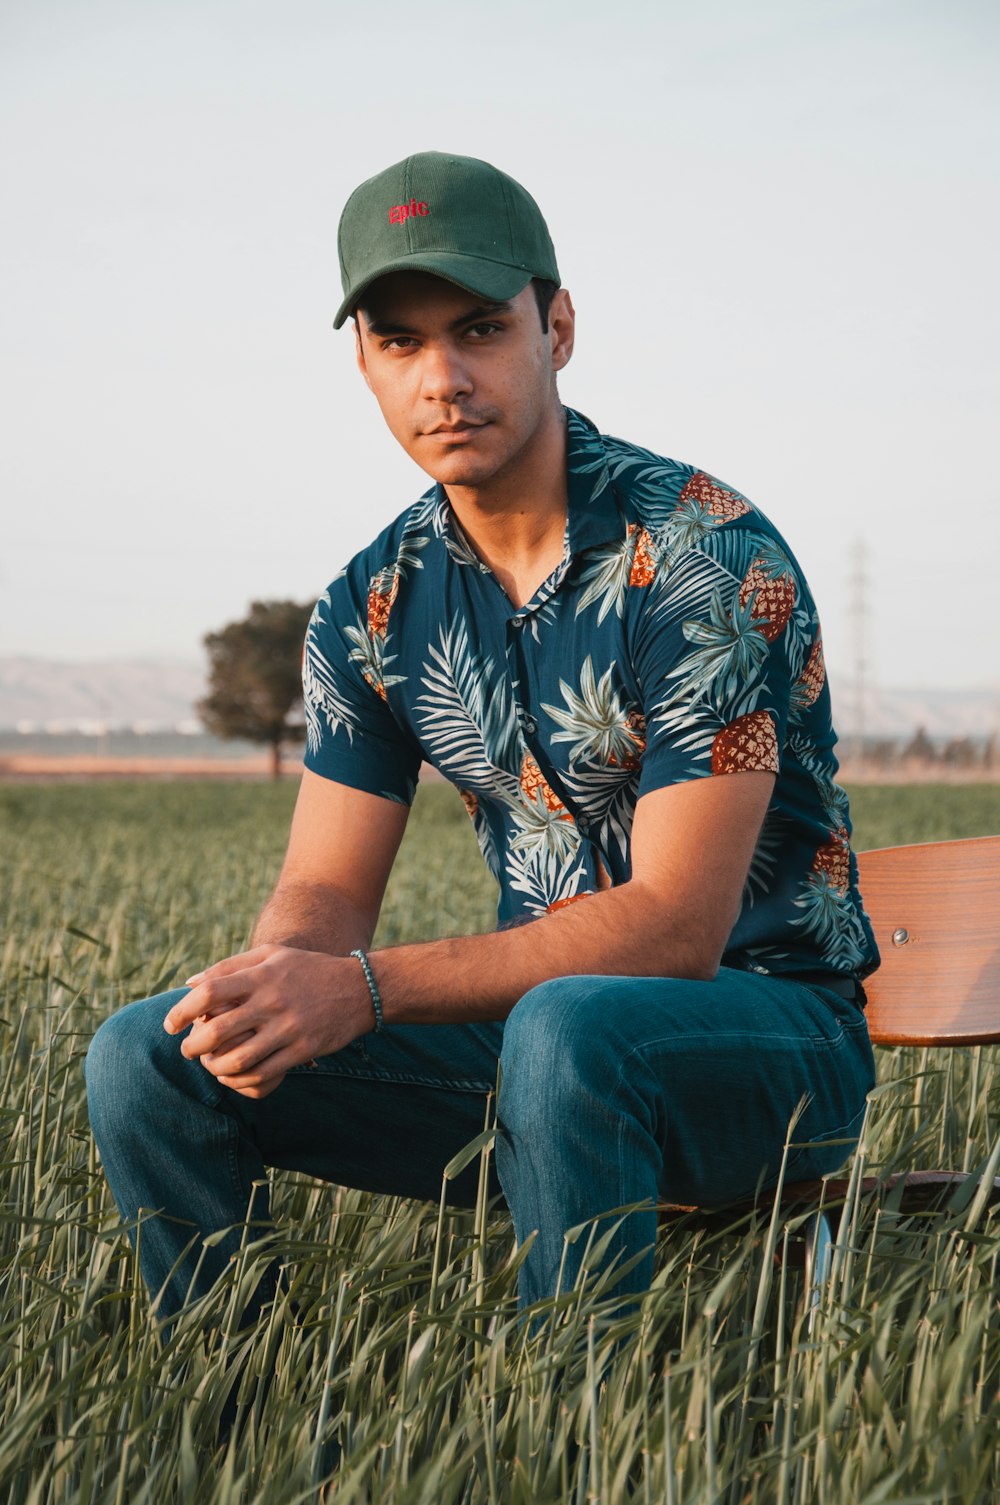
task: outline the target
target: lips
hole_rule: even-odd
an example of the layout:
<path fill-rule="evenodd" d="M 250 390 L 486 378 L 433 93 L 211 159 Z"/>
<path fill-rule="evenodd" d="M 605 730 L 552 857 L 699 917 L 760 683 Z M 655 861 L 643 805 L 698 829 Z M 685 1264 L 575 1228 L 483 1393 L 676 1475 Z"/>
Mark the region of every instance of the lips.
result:
<path fill-rule="evenodd" d="M 479 423 L 468 422 L 452 426 L 446 425 L 441 425 L 430 431 L 424 431 L 424 436 L 432 438 L 442 443 L 459 443 L 471 441 L 480 430 L 489 425 L 485 422 Z"/>

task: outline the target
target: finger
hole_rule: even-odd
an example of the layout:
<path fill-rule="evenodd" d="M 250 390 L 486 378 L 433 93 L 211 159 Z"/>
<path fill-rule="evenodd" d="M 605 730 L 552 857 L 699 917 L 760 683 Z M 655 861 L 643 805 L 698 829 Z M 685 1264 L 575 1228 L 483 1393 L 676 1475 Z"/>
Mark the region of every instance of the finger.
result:
<path fill-rule="evenodd" d="M 241 1077 L 258 1071 L 268 1059 L 279 1051 L 287 1048 L 288 1042 L 274 1027 L 265 1022 L 257 1029 L 226 1039 L 215 1049 L 203 1052 L 200 1056 L 202 1063 L 215 1076 Z"/>
<path fill-rule="evenodd" d="M 211 1014 L 206 1013 L 198 1015 L 191 1030 L 181 1043 L 181 1053 L 190 1058 L 197 1057 L 213 1047 L 216 1037 L 211 1034 L 202 1034 L 202 1027 L 207 1025 L 213 1020 L 242 1007 L 241 1003 L 235 1001 L 228 1004 L 221 1005 Z"/>
<path fill-rule="evenodd" d="M 193 987 L 187 995 L 172 1007 L 164 1019 L 164 1028 L 168 1034 L 175 1034 L 193 1024 L 201 1017 L 210 1018 L 227 1012 L 251 991 L 252 981 L 248 972 L 244 970 L 208 980 Z"/>
<path fill-rule="evenodd" d="M 181 1043 L 181 1053 L 189 1060 L 201 1059 L 206 1062 L 213 1057 L 218 1058 L 254 1037 L 254 1029 L 244 1029 L 224 1037 L 216 1037 L 206 1023 L 205 1027 L 197 1024 Z"/>
<path fill-rule="evenodd" d="M 294 1067 L 303 1064 L 303 1055 L 301 1049 L 288 1043 L 272 1043 L 268 1049 L 260 1049 L 260 1036 L 257 1036 L 250 1046 L 244 1045 L 235 1049 L 224 1057 L 215 1057 L 208 1068 L 221 1083 L 239 1083 L 241 1087 L 258 1085 L 275 1076 L 282 1076 Z"/>
<path fill-rule="evenodd" d="M 219 1079 L 220 1085 L 224 1085 L 250 1099 L 257 1100 L 269 1095 L 279 1087 L 286 1077 L 283 1073 L 259 1084 L 247 1085 L 237 1085 L 240 1079 L 227 1080 Z"/>
<path fill-rule="evenodd" d="M 194 986 L 209 978 L 222 977 L 256 964 L 265 959 L 274 947 L 266 945 L 227 957 L 194 974 L 186 980 L 187 986 Z"/>
<path fill-rule="evenodd" d="M 293 1067 L 304 1064 L 300 1052 L 290 1047 L 284 1047 L 261 1059 L 255 1066 L 242 1070 L 214 1072 L 219 1083 L 247 1096 L 262 1096 L 274 1090 Z"/>
<path fill-rule="evenodd" d="M 200 1015 L 195 1022 L 198 1024 L 205 1022 L 210 1018 L 216 1018 L 237 1008 L 242 1006 L 239 1000 L 234 1000 L 227 1004 L 220 1004 L 211 1015 L 208 1014 Z"/>

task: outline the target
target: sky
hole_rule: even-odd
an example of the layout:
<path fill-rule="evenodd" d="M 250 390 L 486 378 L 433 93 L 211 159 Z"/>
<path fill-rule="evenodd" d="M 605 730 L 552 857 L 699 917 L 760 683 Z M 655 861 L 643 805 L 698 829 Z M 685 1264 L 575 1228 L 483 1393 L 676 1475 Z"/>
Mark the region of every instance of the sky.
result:
<path fill-rule="evenodd" d="M 559 382 L 564 400 L 611 432 L 711 472 L 751 497 L 787 537 L 818 599 L 832 678 L 846 684 L 863 658 L 870 685 L 980 688 L 1000 697 L 995 573 L 1000 555 L 1000 486 L 994 466 L 1000 397 L 997 281 L 1000 9 L 990 0 L 648 0 L 519 0 L 445 8 L 317 0 L 2 0 L 0 7 L 0 431 L 0 654 L 78 660 L 137 658 L 202 662 L 202 635 L 244 614 L 252 598 L 315 599 L 338 569 L 429 484 L 393 442 L 354 367 L 350 331 L 331 329 L 340 295 L 335 238 L 341 205 L 356 184 L 413 151 L 436 149 L 486 157 L 519 179 L 542 205 L 578 315 L 576 355 Z"/>

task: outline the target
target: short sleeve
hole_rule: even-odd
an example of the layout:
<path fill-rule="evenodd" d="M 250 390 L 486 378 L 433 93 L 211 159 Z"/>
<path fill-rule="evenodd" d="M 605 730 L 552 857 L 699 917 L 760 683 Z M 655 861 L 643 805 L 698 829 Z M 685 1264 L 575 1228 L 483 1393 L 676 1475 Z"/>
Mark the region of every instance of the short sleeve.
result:
<path fill-rule="evenodd" d="M 369 630 L 368 609 L 369 582 L 363 554 L 338 576 L 317 603 L 306 636 L 303 658 L 303 697 L 306 721 L 305 767 L 326 778 L 407 805 L 413 801 L 421 760 L 419 744 L 395 718 L 385 696 L 384 636 Z"/>
<path fill-rule="evenodd" d="M 699 777 L 745 771 L 779 772 L 786 737 L 793 684 L 814 619 L 813 607 L 797 567 L 776 536 L 740 528 L 720 531 L 709 541 L 687 551 L 649 594 L 637 640 L 636 665 L 643 691 L 646 739 L 638 794 Z"/>

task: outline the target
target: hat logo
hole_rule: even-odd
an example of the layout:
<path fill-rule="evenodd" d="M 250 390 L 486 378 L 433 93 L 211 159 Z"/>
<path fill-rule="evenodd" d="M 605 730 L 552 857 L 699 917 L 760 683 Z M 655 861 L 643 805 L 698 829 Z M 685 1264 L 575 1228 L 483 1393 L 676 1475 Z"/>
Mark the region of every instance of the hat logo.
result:
<path fill-rule="evenodd" d="M 389 211 L 389 223 L 394 224 L 401 224 L 414 215 L 426 216 L 429 212 L 429 205 L 423 201 L 417 201 L 412 197 L 408 204 L 400 204 L 391 207 Z"/>

